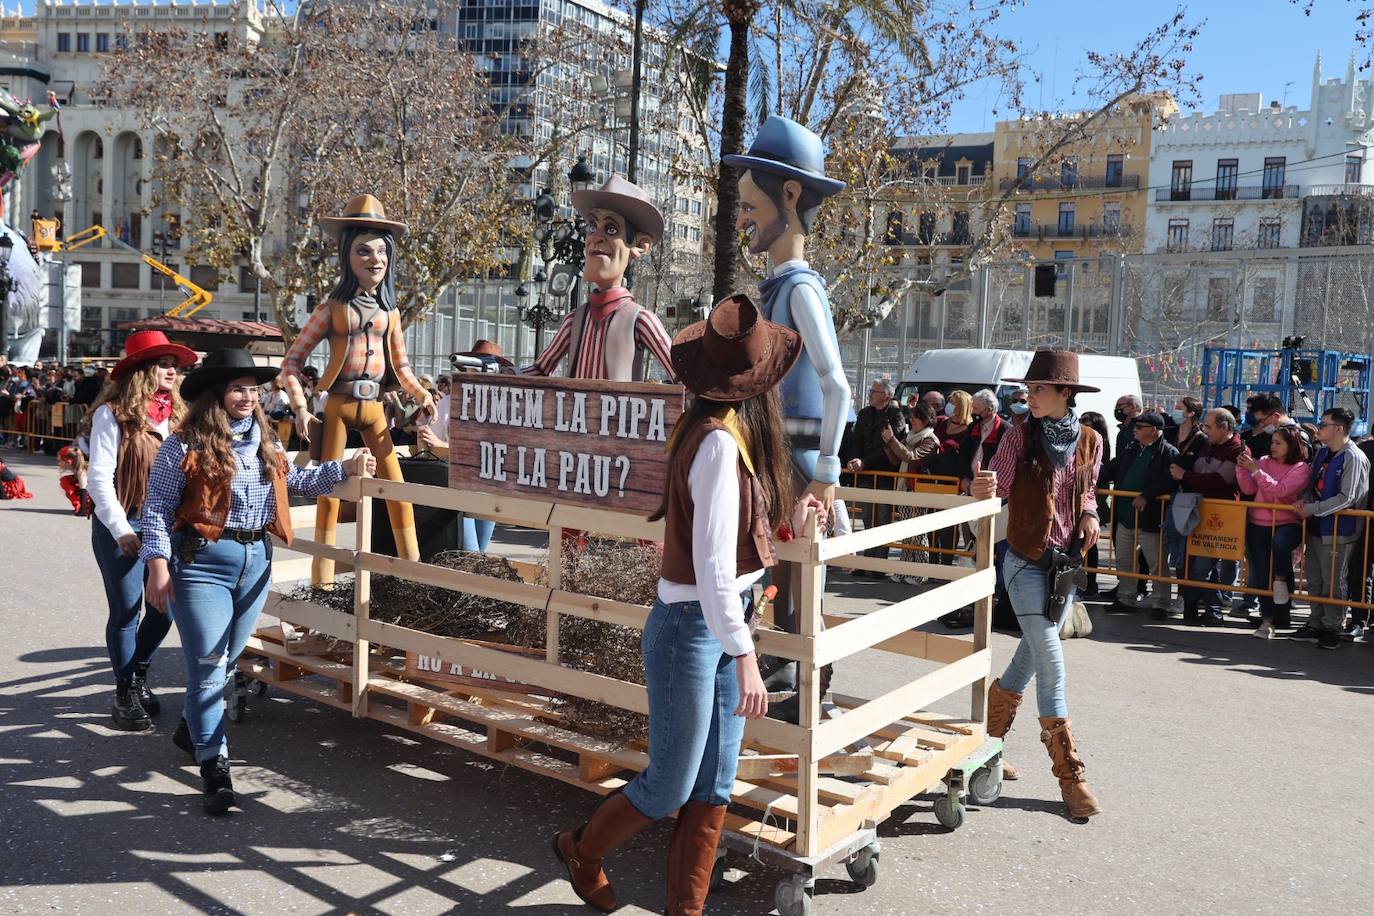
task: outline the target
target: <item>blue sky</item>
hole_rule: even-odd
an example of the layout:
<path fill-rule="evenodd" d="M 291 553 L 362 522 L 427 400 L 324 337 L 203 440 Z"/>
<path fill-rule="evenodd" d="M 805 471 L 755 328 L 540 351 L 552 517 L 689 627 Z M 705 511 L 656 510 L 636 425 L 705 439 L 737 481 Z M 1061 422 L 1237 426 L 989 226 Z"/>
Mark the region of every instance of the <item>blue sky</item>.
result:
<path fill-rule="evenodd" d="M 1199 85 L 1202 110 L 1215 110 L 1221 93 L 1261 92 L 1266 104 L 1273 99 L 1283 100 L 1287 82 L 1287 105 L 1308 105 L 1315 54 L 1322 51 L 1324 78 L 1343 77 L 1352 48 L 1363 58 L 1367 52 L 1355 45 L 1355 15 L 1369 0 L 1318 0 L 1310 17 L 1288 0 L 1194 0 L 1186 5 L 1190 20 L 1206 19 L 1190 61 L 1191 69 L 1204 77 Z M 1074 78 L 1085 62 L 1085 50 L 1122 50 L 1130 48 L 1149 30 L 1165 21 L 1177 7 L 1174 3 L 1148 0 L 1126 3 L 1109 0 L 1030 0 L 1020 9 L 1004 17 L 1001 33 L 1016 40 L 1028 54 L 1030 65 L 1044 76 L 1043 85 L 1028 84 L 1024 101 L 1030 106 L 1059 110 L 1072 110 L 1087 106 L 1072 97 Z M 950 131 L 991 131 L 996 120 L 1008 117 L 993 88 L 978 85 L 953 112 Z"/>

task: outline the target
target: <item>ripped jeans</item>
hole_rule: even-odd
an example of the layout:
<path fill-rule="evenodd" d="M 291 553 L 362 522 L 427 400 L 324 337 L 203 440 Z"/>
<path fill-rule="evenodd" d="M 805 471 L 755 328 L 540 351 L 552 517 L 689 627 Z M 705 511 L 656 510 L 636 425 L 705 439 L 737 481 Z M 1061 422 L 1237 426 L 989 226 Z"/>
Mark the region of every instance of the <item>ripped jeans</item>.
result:
<path fill-rule="evenodd" d="M 197 763 L 229 755 L 223 720 L 223 694 L 227 681 L 232 677 L 231 663 L 236 662 L 254 629 L 269 592 L 271 577 L 271 546 L 266 540 L 245 544 L 227 540 L 207 544 L 195 552 L 189 563 L 181 553 L 183 535 L 173 535 L 170 570 L 173 589 L 172 614 L 179 632 L 187 675 L 184 715 L 196 750 Z"/>

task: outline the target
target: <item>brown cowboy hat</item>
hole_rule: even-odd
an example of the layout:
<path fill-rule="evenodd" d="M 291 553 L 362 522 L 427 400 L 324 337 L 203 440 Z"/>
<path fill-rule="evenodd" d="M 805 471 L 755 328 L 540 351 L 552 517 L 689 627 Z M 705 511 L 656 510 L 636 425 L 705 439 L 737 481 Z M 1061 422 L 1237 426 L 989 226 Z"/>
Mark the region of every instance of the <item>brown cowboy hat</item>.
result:
<path fill-rule="evenodd" d="M 1036 351 L 1024 378 L 1005 378 L 1001 381 L 1026 384 L 1036 383 L 1067 387 L 1077 392 L 1100 392 L 1100 388 L 1079 384 L 1079 355 L 1072 351 L 1044 349 Z"/>
<path fill-rule="evenodd" d="M 781 381 L 800 356 L 802 348 L 801 336 L 795 331 L 762 318 L 753 302 L 744 294 L 737 294 L 715 305 L 707 320 L 695 323 L 678 333 L 673 342 L 671 356 L 674 372 L 683 385 L 700 397 L 727 403 L 740 402 L 764 393 Z"/>
<path fill-rule="evenodd" d="M 477 358 L 489 357 L 495 359 L 502 367 L 513 368 L 514 364 L 511 360 L 504 356 L 500 345 L 490 340 L 480 339 L 474 343 L 473 349 L 456 355 Z"/>
<path fill-rule="evenodd" d="M 585 219 L 591 209 L 605 209 L 619 214 L 640 232 L 650 235 L 655 244 L 661 239 L 664 231 L 664 218 L 661 212 L 650 200 L 647 194 L 636 185 L 618 176 L 612 176 L 599 190 L 580 190 L 572 192 L 571 199 L 574 209 Z M 632 244 L 634 239 L 626 239 L 627 243 Z"/>
<path fill-rule="evenodd" d="M 349 199 L 342 216 L 323 217 L 319 220 L 323 228 L 337 235 L 345 229 L 354 227 L 367 228 L 388 232 L 397 237 L 404 235 L 408 230 L 408 226 L 404 223 L 387 219 L 383 206 L 377 198 L 370 194 L 361 194 Z"/>

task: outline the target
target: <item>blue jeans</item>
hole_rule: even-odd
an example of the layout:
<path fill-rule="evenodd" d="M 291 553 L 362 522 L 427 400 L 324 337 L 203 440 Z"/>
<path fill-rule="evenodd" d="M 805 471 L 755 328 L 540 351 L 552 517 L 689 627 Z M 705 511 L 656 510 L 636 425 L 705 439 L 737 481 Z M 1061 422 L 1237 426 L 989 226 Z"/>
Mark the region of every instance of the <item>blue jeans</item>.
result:
<path fill-rule="evenodd" d="M 734 714 L 739 702 L 735 663 L 707 628 L 699 602 L 664 604 L 656 599 L 641 638 L 649 705 L 649 766 L 625 787 L 624 795 L 643 816 L 655 819 L 666 817 L 691 800 L 714 805 L 729 804 L 746 720 Z"/>
<path fill-rule="evenodd" d="M 117 682 L 122 685 L 128 685 L 136 667 L 148 665 L 170 629 L 172 618 L 152 608 L 144 609 L 143 596 L 146 569 L 143 561 L 137 557 L 125 556 L 104 524 L 92 518 L 92 548 L 103 582 L 109 610 L 105 631 L 107 650 Z M 136 520 L 131 519 L 136 534 L 140 529 Z"/>
<path fill-rule="evenodd" d="M 173 588 L 172 612 L 179 629 L 187 677 L 184 713 L 199 763 L 228 754 L 223 718 L 223 693 L 232 668 L 251 635 L 268 596 L 271 579 L 271 549 L 267 541 L 243 544 L 228 540 L 205 544 L 188 564 L 179 555 L 183 534 L 172 538 L 171 576 Z"/>
<path fill-rule="evenodd" d="M 1000 681 L 1002 687 L 1014 693 L 1024 693 L 1033 677 L 1035 682 L 1039 717 L 1068 717 L 1065 696 L 1065 669 L 1058 626 L 1044 613 L 1048 573 L 1028 563 L 1009 550 L 1001 563 L 1005 586 L 1022 631 L 1020 642 Z"/>
<path fill-rule="evenodd" d="M 1249 571 L 1247 585 L 1252 588 L 1269 589 L 1273 581 L 1283 579 L 1291 590 L 1295 588 L 1292 553 L 1301 542 L 1302 525 L 1295 523 L 1280 524 L 1272 528 L 1267 524 L 1247 523 L 1245 544 Z M 1269 619 L 1274 617 L 1275 605 L 1271 595 L 1261 595 L 1259 601 L 1262 617 Z"/>
<path fill-rule="evenodd" d="M 1190 586 L 1184 588 L 1184 601 L 1190 601 L 1197 605 L 1209 607 L 1230 606 L 1232 595 L 1230 589 L 1236 582 L 1239 569 L 1238 561 L 1198 556 L 1191 556 L 1188 565 L 1188 578 L 1197 581 L 1214 581 L 1223 587 L 1221 590 Z"/>
<path fill-rule="evenodd" d="M 474 518 L 465 515 L 462 520 L 462 540 L 461 549 L 470 552 L 486 553 L 494 530 L 495 522 L 487 519 Z"/>

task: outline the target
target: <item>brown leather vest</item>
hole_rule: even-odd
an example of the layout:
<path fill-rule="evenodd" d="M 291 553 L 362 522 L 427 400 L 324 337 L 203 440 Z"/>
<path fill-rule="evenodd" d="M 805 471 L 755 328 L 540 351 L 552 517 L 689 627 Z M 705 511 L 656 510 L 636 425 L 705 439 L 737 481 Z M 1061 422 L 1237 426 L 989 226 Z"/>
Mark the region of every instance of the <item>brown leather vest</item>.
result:
<path fill-rule="evenodd" d="M 696 584 L 692 545 L 694 510 L 688 479 L 692 462 L 704 436 L 715 430 L 729 431 L 719 419 L 707 418 L 692 429 L 684 431 L 681 440 L 675 443 L 671 459 L 666 496 L 665 537 L 661 576 L 668 581 L 681 584 Z M 767 511 L 760 486 L 741 460 L 736 460 L 737 482 L 740 493 L 738 532 L 736 547 L 736 577 L 770 567 L 776 563 L 771 544 Z"/>
<path fill-rule="evenodd" d="M 1011 548 L 1028 560 L 1039 561 L 1048 543 L 1052 527 L 1055 497 L 1053 490 L 1053 466 L 1037 437 L 1033 447 L 1037 454 L 1032 454 L 1029 442 L 1019 457 L 1014 480 L 1008 496 L 1007 540 Z M 1074 516 L 1070 521 L 1071 526 L 1077 523 L 1078 509 L 1083 495 L 1097 485 L 1093 473 L 1093 456 L 1097 448 L 1098 434 L 1093 430 L 1083 427 L 1074 453 L 1073 499 Z"/>
<path fill-rule="evenodd" d="M 114 477 L 116 497 L 127 514 L 141 507 L 146 497 L 147 483 L 158 451 L 162 442 L 162 436 L 145 421 L 136 423 L 120 420 L 116 414 L 121 436 Z"/>
<path fill-rule="evenodd" d="M 224 530 L 231 506 L 231 489 L 226 478 L 208 476 L 201 467 L 201 451 L 189 448 L 182 465 L 186 480 L 181 503 L 174 516 L 174 532 L 190 527 L 211 542 L 218 541 Z M 274 473 L 273 486 L 275 505 L 275 515 L 267 529 L 288 545 L 292 542 L 285 466 Z"/>

